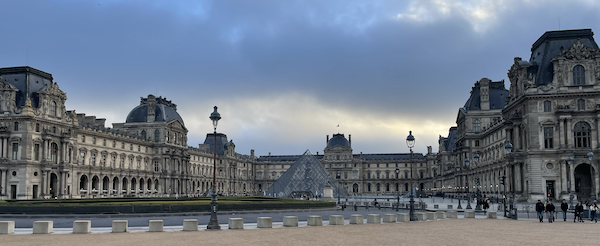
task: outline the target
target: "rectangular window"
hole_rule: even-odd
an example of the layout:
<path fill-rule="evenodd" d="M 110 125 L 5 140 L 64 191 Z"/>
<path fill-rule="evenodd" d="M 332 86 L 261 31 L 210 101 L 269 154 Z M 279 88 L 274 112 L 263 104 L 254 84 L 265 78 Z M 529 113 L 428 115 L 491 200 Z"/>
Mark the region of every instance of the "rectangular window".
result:
<path fill-rule="evenodd" d="M 39 156 L 40 146 L 39 144 L 35 144 L 34 147 L 34 157 L 36 161 L 39 161 Z"/>
<path fill-rule="evenodd" d="M 544 112 L 549 112 L 553 111 L 550 109 L 552 108 L 551 106 L 551 102 L 549 101 L 544 101 Z"/>
<path fill-rule="evenodd" d="M 553 148 L 553 127 L 544 127 L 544 146 L 546 149 Z"/>
<path fill-rule="evenodd" d="M 18 150 L 19 144 L 17 143 L 13 143 L 12 146 L 13 158 L 11 159 L 16 160 L 18 159 Z"/>

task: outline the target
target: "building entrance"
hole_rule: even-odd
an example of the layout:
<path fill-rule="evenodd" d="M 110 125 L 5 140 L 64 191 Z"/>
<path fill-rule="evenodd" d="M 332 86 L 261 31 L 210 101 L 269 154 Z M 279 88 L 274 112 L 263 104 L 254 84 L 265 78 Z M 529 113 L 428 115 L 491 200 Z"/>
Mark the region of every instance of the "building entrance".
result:
<path fill-rule="evenodd" d="M 591 197 L 592 186 L 590 170 L 590 164 L 581 164 L 576 167 L 574 171 L 575 185 L 575 191 L 579 200 L 583 200 L 588 199 Z"/>

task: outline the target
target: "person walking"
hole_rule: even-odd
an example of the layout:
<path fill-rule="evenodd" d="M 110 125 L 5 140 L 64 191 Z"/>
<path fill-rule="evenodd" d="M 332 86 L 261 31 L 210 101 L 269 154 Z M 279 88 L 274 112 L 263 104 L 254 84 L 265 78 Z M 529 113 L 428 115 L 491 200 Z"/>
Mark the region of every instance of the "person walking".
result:
<path fill-rule="evenodd" d="M 563 199 L 561 206 L 561 208 L 563 216 L 564 221 L 566 221 L 567 213 L 568 209 L 568 205 L 565 199 Z"/>
<path fill-rule="evenodd" d="M 546 207 L 546 211 L 548 212 L 548 219 L 549 223 L 552 223 L 554 219 L 555 207 L 550 200 L 548 203 Z"/>
<path fill-rule="evenodd" d="M 538 200 L 538 202 L 536 204 L 536 210 L 538 218 L 540 223 L 543 223 L 543 215 L 545 208 L 544 204 L 540 201 L 542 200 Z"/>
<path fill-rule="evenodd" d="M 583 211 L 583 205 L 579 201 L 575 207 L 574 215 L 575 213 L 574 222 L 578 221 L 577 220 L 577 218 L 579 218 L 579 222 L 581 222 L 583 223 L 582 215 Z"/>
<path fill-rule="evenodd" d="M 595 221 L 593 222 L 597 223 L 597 218 L 596 214 L 598 209 L 598 207 L 596 203 L 593 203 L 590 207 L 590 221 Z"/>

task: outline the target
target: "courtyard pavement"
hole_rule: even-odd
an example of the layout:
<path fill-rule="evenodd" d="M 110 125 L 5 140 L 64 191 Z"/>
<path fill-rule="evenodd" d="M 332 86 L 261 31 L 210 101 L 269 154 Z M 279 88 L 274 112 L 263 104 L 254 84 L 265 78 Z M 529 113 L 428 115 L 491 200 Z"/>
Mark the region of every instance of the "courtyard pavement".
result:
<path fill-rule="evenodd" d="M 534 220 L 478 219 L 448 219 L 435 221 L 335 226 L 327 225 L 316 227 L 304 226 L 305 222 L 298 228 L 284 228 L 275 224 L 273 229 L 249 229 L 254 227 L 249 226 L 243 230 L 200 231 L 196 232 L 184 232 L 171 228 L 165 228 L 166 232 L 145 232 L 135 229 L 128 233 L 94 233 L 85 235 L 79 234 L 68 234 L 62 235 L 52 234 L 4 235 L 0 236 L 1 245 L 42 245 L 46 246 L 63 245 L 142 245 L 146 246 L 161 245 L 279 245 L 437 245 L 484 245 L 488 246 L 499 245 L 540 245 L 549 243 L 553 245 L 571 245 L 575 244 L 592 245 L 597 245 L 599 239 L 597 235 L 600 225 L 588 222 L 584 223 L 563 222 L 559 221 L 551 224 L 546 222 L 540 223 Z"/>

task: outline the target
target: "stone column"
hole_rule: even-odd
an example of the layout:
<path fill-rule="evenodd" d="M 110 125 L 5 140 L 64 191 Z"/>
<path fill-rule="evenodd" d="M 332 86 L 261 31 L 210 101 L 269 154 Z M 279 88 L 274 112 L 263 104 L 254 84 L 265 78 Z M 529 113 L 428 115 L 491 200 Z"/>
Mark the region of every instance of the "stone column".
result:
<path fill-rule="evenodd" d="M 567 178 L 568 176 L 566 164 L 563 165 L 559 159 L 559 163 L 556 164 L 559 165 L 560 169 L 560 173 L 561 187 L 562 192 L 567 193 L 568 193 L 567 184 Z"/>
<path fill-rule="evenodd" d="M 556 130 L 556 135 L 558 140 L 558 144 L 559 148 L 566 148 L 565 144 L 564 143 L 564 135 L 565 137 L 564 128 L 564 121 L 563 119 L 559 119 L 559 126 L 557 132 Z"/>
<path fill-rule="evenodd" d="M 572 127 L 572 119 L 567 119 L 567 131 L 565 133 L 567 137 L 568 141 L 567 147 L 569 148 L 573 148 L 574 144 L 573 134 Z"/>
<path fill-rule="evenodd" d="M 2 143 L 3 147 L 2 145 L 3 156 L 4 158 L 8 158 L 8 152 L 7 154 L 8 148 L 7 149 L 8 144 L 8 140 L 7 138 L 3 138 L 2 141 Z"/>
<path fill-rule="evenodd" d="M 571 191 L 574 192 L 575 192 L 575 184 L 574 171 L 575 167 L 574 169 L 575 164 L 574 164 L 570 166 L 569 171 L 569 175 L 571 186 Z"/>
<path fill-rule="evenodd" d="M 2 189 L 0 191 L 3 195 L 6 195 L 6 191 L 7 187 L 6 188 L 7 180 L 7 174 L 8 170 L 0 170 L 1 178 L 0 186 L 2 186 Z"/>
<path fill-rule="evenodd" d="M 63 188 L 64 173 L 61 171 L 59 171 L 58 174 L 58 189 L 57 196 L 63 195 L 64 187 Z"/>

